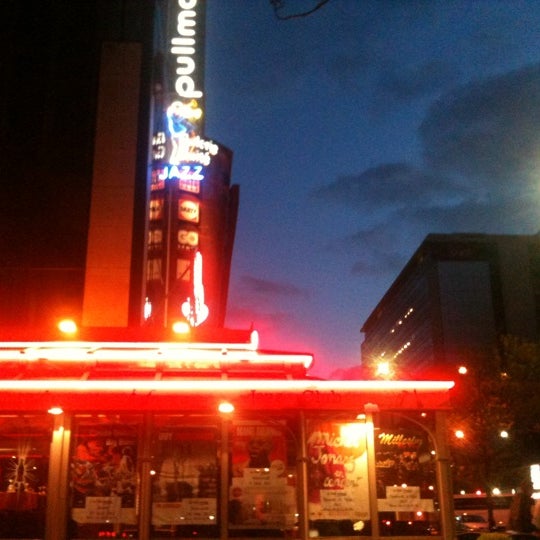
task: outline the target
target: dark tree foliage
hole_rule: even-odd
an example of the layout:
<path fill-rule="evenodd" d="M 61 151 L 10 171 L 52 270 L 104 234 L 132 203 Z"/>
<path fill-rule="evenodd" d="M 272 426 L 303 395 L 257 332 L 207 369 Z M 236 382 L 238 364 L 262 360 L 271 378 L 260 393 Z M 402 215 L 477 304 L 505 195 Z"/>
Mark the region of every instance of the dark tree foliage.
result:
<path fill-rule="evenodd" d="M 512 336 L 503 336 L 496 351 L 488 358 L 473 358 L 467 372 L 457 383 L 453 398 L 453 409 L 449 422 L 453 429 L 461 429 L 466 435 L 461 439 L 450 436 L 454 470 L 454 491 L 465 489 L 468 493 L 480 488 L 489 495 L 494 487 L 509 489 L 516 487 L 524 476 L 528 474 L 528 465 L 540 462 L 540 344 L 527 342 Z M 500 437 L 503 430 L 509 434 L 507 438 Z"/>

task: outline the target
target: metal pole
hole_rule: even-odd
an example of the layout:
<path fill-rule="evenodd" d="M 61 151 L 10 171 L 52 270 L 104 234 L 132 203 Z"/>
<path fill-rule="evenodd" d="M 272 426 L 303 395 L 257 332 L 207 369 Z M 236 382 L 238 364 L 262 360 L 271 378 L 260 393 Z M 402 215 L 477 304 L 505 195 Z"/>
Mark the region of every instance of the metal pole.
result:
<path fill-rule="evenodd" d="M 68 470 L 69 450 L 71 434 L 71 416 L 62 414 L 54 417 L 54 425 L 50 450 L 50 458 L 47 489 L 46 529 L 45 536 L 46 540 L 64 540 L 67 536 L 66 532 L 68 512 L 68 502 L 67 498 L 68 488 Z"/>
<path fill-rule="evenodd" d="M 139 538 L 143 539 L 150 538 L 151 508 L 152 476 L 151 477 L 152 459 L 151 443 L 152 439 L 152 414 L 146 413 L 144 419 L 144 428 L 142 438 L 143 443 L 142 445 L 140 463 L 140 499 L 139 522 Z"/>
<path fill-rule="evenodd" d="M 436 467 L 440 509 L 441 516 L 442 536 L 445 540 L 454 540 L 455 534 L 454 511 L 452 481 L 450 469 L 450 459 L 448 447 L 446 439 L 447 428 L 446 421 L 446 413 L 442 411 L 436 411 L 435 416 L 436 423 L 434 440 L 436 455 Z"/>
<path fill-rule="evenodd" d="M 229 518 L 228 513 L 229 485 L 229 437 L 230 421 L 223 418 L 221 425 L 220 465 L 220 519 L 219 523 L 220 535 L 220 540 L 228 540 L 228 535 Z"/>
<path fill-rule="evenodd" d="M 376 468 L 375 443 L 375 438 L 374 434 L 375 428 L 375 424 L 374 417 L 376 412 L 378 412 L 378 405 L 366 404 L 364 408 L 366 417 L 365 421 L 366 429 L 366 441 L 368 472 L 368 478 L 369 500 L 371 524 L 371 536 L 374 540 L 379 538 L 380 534 L 378 512 L 377 491 Z"/>
<path fill-rule="evenodd" d="M 441 522 L 441 534 L 444 540 L 453 540 L 455 536 L 454 511 L 452 482 L 450 468 L 450 460 L 447 439 L 446 412 L 442 411 L 435 411 L 435 433 L 420 422 L 401 413 L 396 412 L 392 413 L 401 417 L 422 428 L 429 436 L 433 444 L 436 456 L 436 473 Z"/>
<path fill-rule="evenodd" d="M 171 253 L 172 233 L 171 229 L 172 225 L 172 202 L 173 192 L 172 187 L 166 179 L 165 189 L 167 212 L 166 242 L 165 271 L 165 286 L 163 304 L 164 304 L 163 321 L 163 327 L 167 328 L 168 322 L 169 299 L 170 287 L 170 277 L 171 271 L 170 267 L 171 263 Z"/>
<path fill-rule="evenodd" d="M 306 422 L 304 412 L 300 411 L 299 419 L 300 427 L 300 439 L 297 472 L 300 486 L 298 503 L 299 505 L 299 538 L 302 540 L 307 540 L 309 536 L 309 516 L 308 493 L 308 473 L 307 468 L 308 462 L 307 447 Z"/>

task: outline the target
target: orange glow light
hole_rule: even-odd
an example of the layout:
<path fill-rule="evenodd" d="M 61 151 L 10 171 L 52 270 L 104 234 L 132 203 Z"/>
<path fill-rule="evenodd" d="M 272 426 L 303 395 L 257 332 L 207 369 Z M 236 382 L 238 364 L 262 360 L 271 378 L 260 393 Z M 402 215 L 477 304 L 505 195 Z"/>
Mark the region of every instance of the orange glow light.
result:
<path fill-rule="evenodd" d="M 218 406 L 218 410 L 220 413 L 227 414 L 234 412 L 235 408 L 233 404 L 229 402 L 225 401 L 221 402 L 220 402 Z"/>
<path fill-rule="evenodd" d="M 59 321 L 57 326 L 60 331 L 65 334 L 73 334 L 77 332 L 78 328 L 77 329 L 77 324 L 71 319 L 63 319 Z"/>
<path fill-rule="evenodd" d="M 389 362 L 387 361 L 382 361 L 377 363 L 376 372 L 376 376 L 383 377 L 387 377 L 391 375 L 391 371 Z"/>
<path fill-rule="evenodd" d="M 188 323 L 184 321 L 175 321 L 172 325 L 172 330 L 175 334 L 179 334 L 183 335 L 191 333 L 190 332 L 190 327 Z"/>

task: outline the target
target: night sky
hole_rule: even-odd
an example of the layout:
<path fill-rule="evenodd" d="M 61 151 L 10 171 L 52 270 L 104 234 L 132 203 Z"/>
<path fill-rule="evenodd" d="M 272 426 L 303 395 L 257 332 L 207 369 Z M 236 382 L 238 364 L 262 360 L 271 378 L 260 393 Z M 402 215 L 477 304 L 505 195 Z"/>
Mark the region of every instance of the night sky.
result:
<path fill-rule="evenodd" d="M 312 373 L 325 376 L 360 363 L 361 326 L 428 233 L 536 234 L 540 226 L 540 1 L 332 0 L 310 16 L 278 20 L 268 0 L 208 0 L 206 64 L 206 134 L 234 150 L 233 181 L 240 185 L 240 211 L 233 262 L 227 324 L 231 327 L 245 327 L 252 323 L 260 331 L 262 347 L 315 353 L 316 365 Z M 315 0 L 285 0 L 279 14 L 285 16 L 313 8 Z"/>

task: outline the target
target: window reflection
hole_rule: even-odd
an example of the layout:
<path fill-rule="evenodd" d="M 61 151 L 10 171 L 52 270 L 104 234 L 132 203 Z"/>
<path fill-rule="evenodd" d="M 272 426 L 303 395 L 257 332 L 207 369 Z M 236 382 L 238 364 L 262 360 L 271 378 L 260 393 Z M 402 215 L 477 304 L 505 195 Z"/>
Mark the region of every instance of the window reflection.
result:
<path fill-rule="evenodd" d="M 44 536 L 49 457 L 50 437 L 52 422 L 50 415 L 0 415 L 0 538 L 23 538 Z"/>
<path fill-rule="evenodd" d="M 119 534 L 132 534 L 137 528 L 137 514 L 136 507 L 138 479 L 137 469 L 138 439 L 140 424 L 139 417 L 111 416 L 76 417 L 73 433 L 70 465 L 71 533 L 73 537 L 98 538 L 110 533 Z"/>
<path fill-rule="evenodd" d="M 218 431 L 217 427 L 199 418 L 195 420 L 180 416 L 156 416 L 156 427 L 153 438 L 153 479 L 152 514 L 151 521 L 153 537 L 173 537 L 217 535 L 218 527 L 218 463 L 217 459 Z"/>
<path fill-rule="evenodd" d="M 380 536 L 436 535 L 440 529 L 436 496 L 435 454 L 430 434 L 434 432 L 433 419 L 427 415 L 408 416 L 401 413 L 383 413 L 380 420 L 380 429 L 375 438 L 375 455 Z"/>
<path fill-rule="evenodd" d="M 228 507 L 229 523 L 229 536 L 234 537 L 274 536 L 279 537 L 292 533 L 297 529 L 296 467 L 297 445 L 292 436 L 292 430 L 285 420 L 270 422 L 259 419 L 247 420 L 237 420 L 232 423 L 231 460 L 231 472 Z"/>
<path fill-rule="evenodd" d="M 307 421 L 308 483 L 308 497 L 310 528 L 310 534 L 322 537 L 333 536 L 371 535 L 366 428 L 365 422 L 339 422 L 320 418 Z"/>

